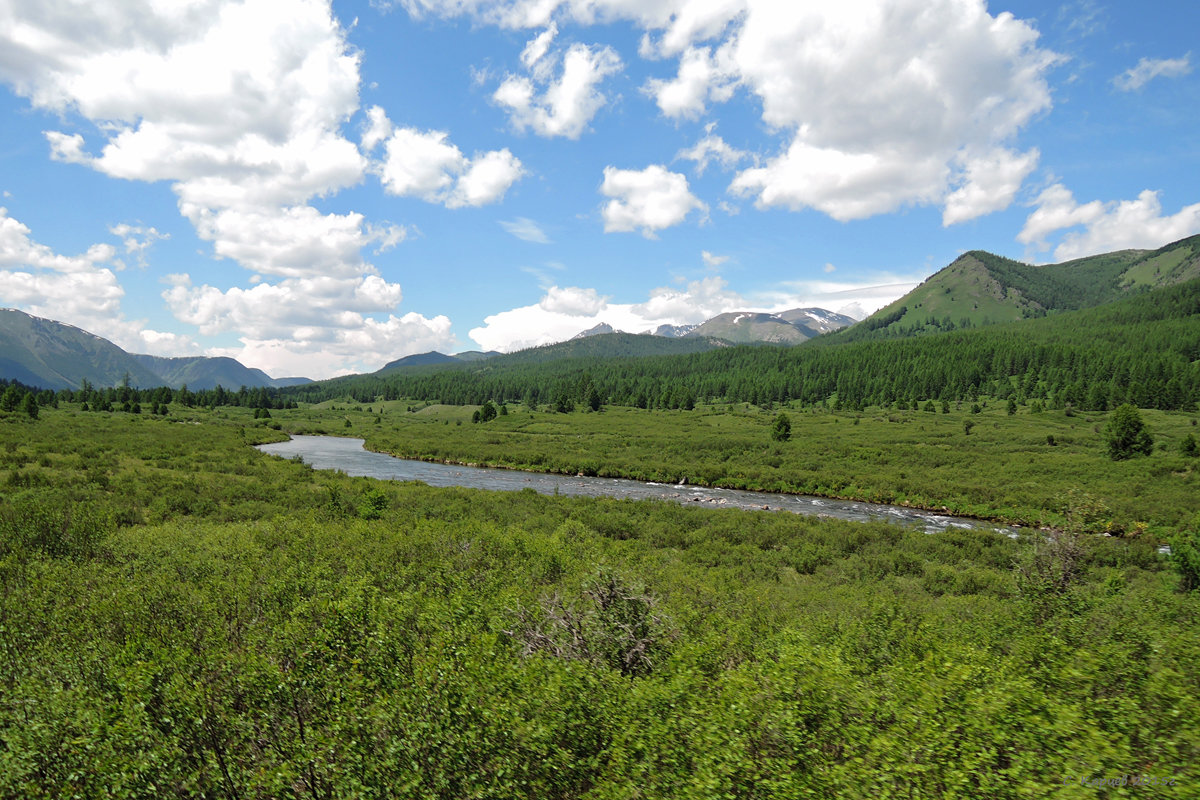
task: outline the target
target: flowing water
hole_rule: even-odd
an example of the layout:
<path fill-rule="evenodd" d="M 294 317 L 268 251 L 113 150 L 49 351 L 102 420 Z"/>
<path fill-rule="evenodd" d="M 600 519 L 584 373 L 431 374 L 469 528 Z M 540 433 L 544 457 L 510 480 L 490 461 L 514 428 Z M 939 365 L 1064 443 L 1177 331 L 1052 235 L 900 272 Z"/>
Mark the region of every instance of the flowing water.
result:
<path fill-rule="evenodd" d="M 265 453 L 286 458 L 299 457 L 314 468 L 337 470 L 349 475 L 401 481 L 418 481 L 437 487 L 453 486 L 502 491 L 517 491 L 528 488 L 547 495 L 656 499 L 707 507 L 781 511 L 855 521 L 889 521 L 922 528 L 931 534 L 954 527 L 992 530 L 1016 536 L 1016 529 L 988 522 L 896 506 L 795 495 L 645 482 L 623 479 L 545 474 L 515 470 L 461 466 L 404 459 L 365 450 L 363 439 L 326 436 L 293 436 L 290 441 L 256 446 Z"/>

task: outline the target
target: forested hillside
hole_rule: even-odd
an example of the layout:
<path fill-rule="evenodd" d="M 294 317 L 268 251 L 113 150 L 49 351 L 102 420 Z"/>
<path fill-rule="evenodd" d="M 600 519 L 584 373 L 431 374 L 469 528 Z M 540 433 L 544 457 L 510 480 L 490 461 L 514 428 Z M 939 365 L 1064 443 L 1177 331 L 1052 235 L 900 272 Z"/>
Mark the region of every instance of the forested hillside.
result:
<path fill-rule="evenodd" d="M 1193 236 L 1167 245 L 1155 251 L 1127 250 L 1096 255 L 1056 264 L 1031 265 L 982 251 L 969 251 L 904 296 L 859 323 L 831 337 L 837 341 L 890 338 L 981 327 L 1104 305 L 1138 291 L 1176 285 L 1200 277 L 1200 236 Z"/>
<path fill-rule="evenodd" d="M 583 403 L 594 390 L 602 402 L 641 407 L 683 407 L 702 401 L 766 403 L 792 401 L 808 404 L 831 402 L 848 408 L 939 399 L 960 399 L 984 394 L 1055 406 L 1102 410 L 1126 402 L 1159 409 L 1193 408 L 1200 395 L 1200 280 L 1138 294 L 1104 306 L 1008 324 L 915 337 L 838 343 L 835 337 L 792 348 L 754 346 L 728 347 L 687 355 L 613 359 L 582 356 L 544 361 L 521 354 L 498 357 L 478 365 L 439 367 L 383 377 L 359 376 L 285 390 L 290 398 L 315 401 L 352 396 L 361 402 L 406 397 L 453 404 L 478 404 L 484 402 Z M 593 337 L 569 344 L 578 345 L 607 338 Z"/>

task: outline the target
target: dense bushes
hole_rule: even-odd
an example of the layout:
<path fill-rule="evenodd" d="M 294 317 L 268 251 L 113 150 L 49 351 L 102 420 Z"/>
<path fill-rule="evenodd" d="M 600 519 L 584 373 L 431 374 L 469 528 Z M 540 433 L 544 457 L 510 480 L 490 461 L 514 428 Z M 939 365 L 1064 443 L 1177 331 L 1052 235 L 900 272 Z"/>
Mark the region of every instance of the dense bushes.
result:
<path fill-rule="evenodd" d="M 0 797 L 591 797 L 1079 797 L 1078 779 L 1140 772 L 1194 784 L 1200 756 L 1196 623 L 1200 596 L 1176 592 L 1179 580 L 1149 545 L 1120 539 L 1090 539 L 1063 591 L 1026 590 L 1013 571 L 1035 541 L 960 529 L 933 536 L 891 525 L 845 523 L 786 514 L 713 511 L 656 503 L 502 494 L 353 479 L 258 455 L 244 446 L 238 428 L 211 419 L 193 427 L 148 419 L 107 428 L 92 414 L 79 424 L 60 411 L 0 456 L 38 466 L 45 481 L 0 490 Z M 121 505 L 145 517 L 100 515 L 90 529 L 64 500 L 82 494 L 88 508 Z M 145 503 L 151 490 L 186 500 L 194 489 L 203 502 Z"/>

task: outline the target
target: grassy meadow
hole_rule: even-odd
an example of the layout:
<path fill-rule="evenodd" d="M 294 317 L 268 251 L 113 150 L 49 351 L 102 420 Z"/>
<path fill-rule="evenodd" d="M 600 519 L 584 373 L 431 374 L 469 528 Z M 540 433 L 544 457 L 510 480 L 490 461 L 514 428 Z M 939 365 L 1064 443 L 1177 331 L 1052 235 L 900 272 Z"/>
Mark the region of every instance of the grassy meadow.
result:
<path fill-rule="evenodd" d="M 251 409 L 172 410 L 167 417 L 45 409 L 38 419 L 0 415 L 0 797 L 798 798 L 1006 798 L 1187 797 L 1200 785 L 1200 605 L 1151 535 L 1195 513 L 1190 462 L 1170 446 L 1192 428 L 1188 415 L 1143 412 L 1152 434 L 1169 448 L 1129 462 L 1105 462 L 1094 419 L 982 409 L 969 436 L 962 431 L 967 412 L 792 413 L 792 440 L 770 442 L 771 414 L 745 409 L 554 414 L 515 409 L 487 424 L 472 424 L 470 408 L 332 404 L 254 419 Z M 494 493 L 357 479 L 262 455 L 249 446 L 289 431 L 360 435 L 376 449 L 423 457 L 578 471 L 896 499 L 999 516 L 1041 514 L 1068 529 L 1050 540 L 1034 530 L 1018 539 L 959 529 L 933 536 L 895 526 L 627 501 Z M 1105 537 L 1082 533 L 1109 520 L 1143 536 Z M 1106 785 L 1121 776 L 1141 776 L 1142 785 Z"/>

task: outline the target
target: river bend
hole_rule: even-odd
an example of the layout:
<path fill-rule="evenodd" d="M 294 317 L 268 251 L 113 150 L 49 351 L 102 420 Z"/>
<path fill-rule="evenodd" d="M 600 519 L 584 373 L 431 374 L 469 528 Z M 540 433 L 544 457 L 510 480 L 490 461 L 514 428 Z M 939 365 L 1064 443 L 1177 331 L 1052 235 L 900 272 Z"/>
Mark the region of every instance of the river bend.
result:
<path fill-rule="evenodd" d="M 404 459 L 365 450 L 363 439 L 328 436 L 297 436 L 286 442 L 258 445 L 257 449 L 265 453 L 285 458 L 299 457 L 314 468 L 336 470 L 348 475 L 400 481 L 419 481 L 435 487 L 463 487 L 502 491 L 517 491 L 528 488 L 545 495 L 656 499 L 706 507 L 781 511 L 854 521 L 889 521 L 923 529 L 932 534 L 954 527 L 993 530 L 1013 536 L 1017 529 L 990 522 L 946 515 L 906 507 L 796 495 L 636 481 L 624 479 L 559 475 L 493 468 L 471 467 Z"/>

